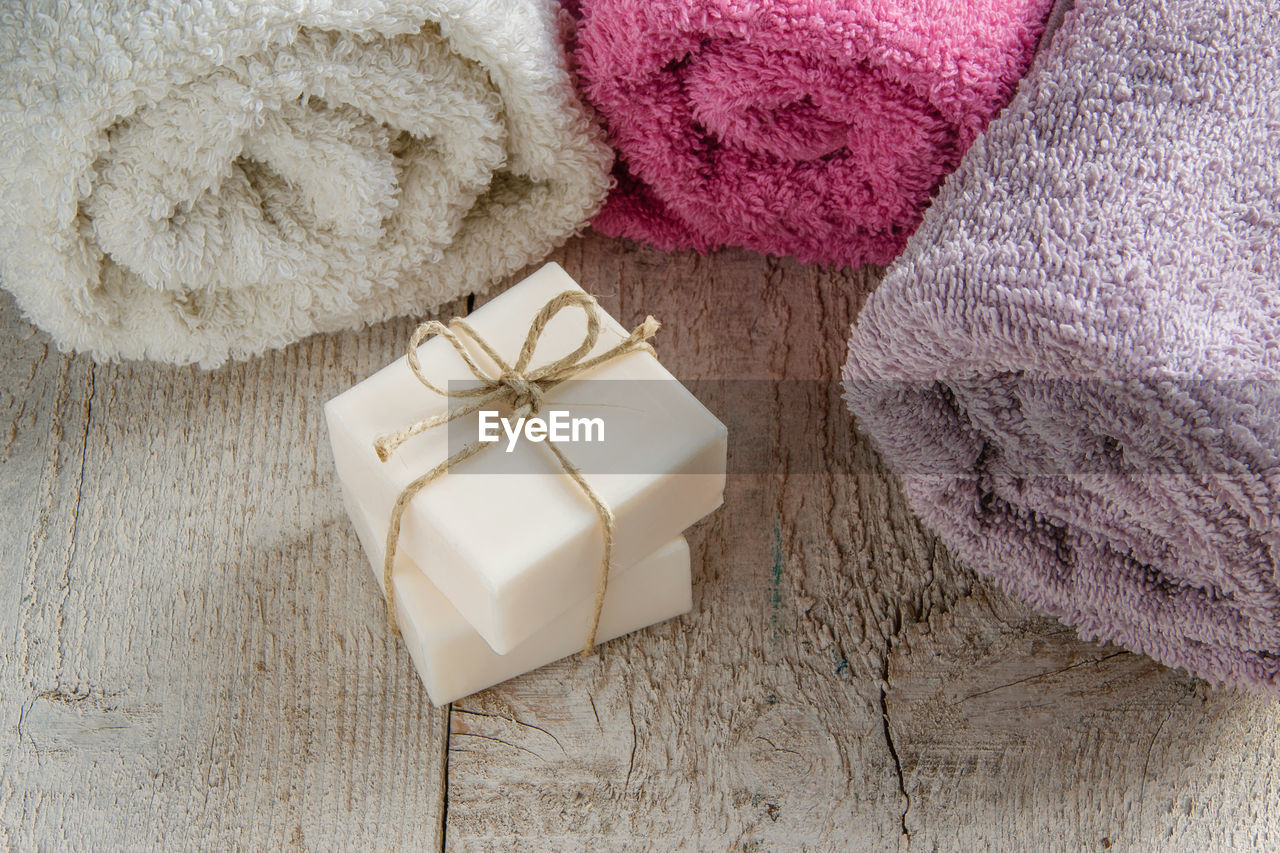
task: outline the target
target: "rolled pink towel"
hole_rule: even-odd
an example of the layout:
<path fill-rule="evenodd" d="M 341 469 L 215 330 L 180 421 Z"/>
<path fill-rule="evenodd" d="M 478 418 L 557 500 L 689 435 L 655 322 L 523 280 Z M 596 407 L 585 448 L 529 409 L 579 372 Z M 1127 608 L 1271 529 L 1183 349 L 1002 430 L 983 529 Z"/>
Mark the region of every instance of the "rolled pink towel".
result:
<path fill-rule="evenodd" d="M 727 244 L 829 264 L 888 263 L 901 249 L 941 180 L 1009 98 L 1032 56 L 1053 0 L 582 0 L 577 61 L 584 90 L 603 116 L 620 158 L 617 189 L 593 224 L 603 233 L 649 242 L 663 249 L 710 250 Z"/>

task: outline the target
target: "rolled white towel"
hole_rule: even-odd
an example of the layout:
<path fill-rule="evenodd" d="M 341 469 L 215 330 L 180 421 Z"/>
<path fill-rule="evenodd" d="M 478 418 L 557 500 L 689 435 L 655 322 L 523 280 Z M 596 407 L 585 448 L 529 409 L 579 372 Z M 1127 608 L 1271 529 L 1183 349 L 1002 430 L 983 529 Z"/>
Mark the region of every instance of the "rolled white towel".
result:
<path fill-rule="evenodd" d="M 61 346 L 107 358 L 142 358 L 210 366 L 287 344 L 304 336 L 429 309 L 535 261 L 584 225 L 604 199 L 612 157 L 575 97 L 557 34 L 564 21 L 553 0 L 363 0 L 359 3 L 213 0 L 69 4 L 29 0 L 0 10 L 0 283 L 14 294 L 26 315 Z"/>

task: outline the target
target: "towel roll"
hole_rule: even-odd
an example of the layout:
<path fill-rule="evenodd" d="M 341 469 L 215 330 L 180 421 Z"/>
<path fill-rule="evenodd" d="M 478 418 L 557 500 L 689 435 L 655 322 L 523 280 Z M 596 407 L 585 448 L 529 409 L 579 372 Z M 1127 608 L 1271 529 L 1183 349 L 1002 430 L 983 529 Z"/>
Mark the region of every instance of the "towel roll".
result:
<path fill-rule="evenodd" d="M 1079 0 L 1013 100 L 949 179 L 906 251 L 868 302 L 854 327 L 844 374 L 850 407 L 902 481 L 915 508 L 963 560 L 1036 606 L 1078 627 L 1085 637 L 1110 640 L 1211 680 L 1280 695 L 1280 162 L 1280 7 L 1266 0 Z"/>
<path fill-rule="evenodd" d="M 0 15 L 0 283 L 13 292 L 26 315 L 65 348 L 90 351 L 99 358 L 144 358 L 212 366 L 310 335 L 431 308 L 535 261 L 587 222 L 604 198 L 611 159 L 573 92 L 558 38 L 567 21 L 552 0 L 319 3 L 160 0 L 144 7 L 118 0 L 88 4 L 26 3 Z"/>
<path fill-rule="evenodd" d="M 660 248 L 710 250 L 727 244 L 829 264 L 888 263 L 901 249 L 938 184 L 1009 97 L 1031 58 L 1053 0 L 944 0 L 932 4 L 897 0 L 581 0 L 577 58 L 588 99 L 600 109 L 620 158 L 619 187 L 593 224 L 602 233 L 650 242 Z"/>

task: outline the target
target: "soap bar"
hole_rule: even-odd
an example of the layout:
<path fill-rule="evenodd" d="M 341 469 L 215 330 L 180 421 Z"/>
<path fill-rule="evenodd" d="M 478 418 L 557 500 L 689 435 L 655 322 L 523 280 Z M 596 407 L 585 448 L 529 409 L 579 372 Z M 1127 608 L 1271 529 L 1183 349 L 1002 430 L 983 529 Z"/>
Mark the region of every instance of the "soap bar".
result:
<path fill-rule="evenodd" d="M 396 549 L 416 565 L 496 653 L 507 654 L 578 602 L 595 596 L 603 554 L 602 526 L 594 507 L 543 443 L 522 440 L 509 450 L 505 438 L 432 482 L 407 505 Z M 631 567 L 717 507 L 723 498 L 727 436 L 725 427 L 649 353 L 641 351 L 606 362 L 547 391 L 541 412 L 603 419 L 603 441 L 557 444 L 614 514 L 616 520 L 612 566 L 615 571 Z M 479 414 L 426 430 L 400 445 L 385 463 L 373 450 L 375 439 L 448 409 L 448 400 L 424 387 L 402 358 L 328 402 L 325 409 L 338 476 L 374 529 L 386 532 L 394 502 L 405 487 L 458 449 L 458 436 L 477 436 Z M 557 264 L 549 264 L 471 314 L 466 320 L 508 363 L 514 363 L 538 310 L 564 290 L 582 291 Z M 577 348 L 587 327 L 580 311 L 567 308 L 548 323 L 530 368 L 555 360 Z M 417 349 L 423 372 L 439 386 L 474 378 L 448 341 L 436 336 Z M 601 310 L 603 327 L 593 353 L 604 352 L 625 338 L 628 331 Z M 466 344 L 477 363 L 496 376 L 498 368 L 475 345 Z"/>
<path fill-rule="evenodd" d="M 402 635 L 432 704 L 449 703 L 572 654 L 581 650 L 593 602 L 589 597 L 582 600 L 506 654 L 498 656 L 404 553 L 397 554 L 393 574 L 393 601 Z M 692 605 L 689 549 L 683 537 L 677 537 L 611 580 L 601 614 L 597 641 L 603 642 L 690 611 Z M 383 571 L 383 539 L 345 489 L 343 499 L 376 578 L 381 582 Z"/>

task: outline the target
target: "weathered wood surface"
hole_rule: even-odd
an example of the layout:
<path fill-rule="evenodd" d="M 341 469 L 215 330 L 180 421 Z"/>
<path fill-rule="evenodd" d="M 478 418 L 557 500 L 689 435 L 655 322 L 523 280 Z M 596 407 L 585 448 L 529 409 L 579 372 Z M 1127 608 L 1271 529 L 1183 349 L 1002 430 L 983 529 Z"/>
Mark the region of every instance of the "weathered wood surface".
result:
<path fill-rule="evenodd" d="M 58 355 L 43 336 L 23 324 L 6 295 L 0 341 L 0 502 L 0 837 L 8 848 L 98 850 L 154 848 L 330 849 L 356 841 L 376 849 L 437 847 L 441 833 L 445 715 L 427 704 L 405 651 L 390 641 L 370 590 L 359 551 L 332 486 L 319 403 L 381 365 L 413 326 L 407 321 L 357 333 L 320 338 L 257 361 L 209 373 L 144 364 L 102 365 Z"/>
<path fill-rule="evenodd" d="M 427 704 L 406 653 L 388 640 L 378 595 L 334 490 L 319 404 L 400 353 L 411 321 L 313 339 L 263 359 L 210 373 L 138 364 L 101 366 L 56 354 L 4 296 L 0 308 L 0 832 L 10 848 L 144 848 L 564 850 L 656 849 L 741 850 L 1219 850 L 1280 848 L 1279 709 L 1265 701 L 1219 691 L 1120 650 L 1084 642 L 963 571 L 914 519 L 895 485 L 830 391 L 840 361 L 847 327 L 875 280 L 874 272 L 830 272 L 739 252 L 673 257 L 588 235 L 555 256 L 626 323 L 650 312 L 665 321 L 658 343 L 663 359 L 732 423 L 734 459 L 724 508 L 693 530 L 696 606 L 690 615 L 607 645 L 595 660 L 567 660 L 437 711 Z M 759 379 L 750 407 L 730 397 L 745 387 L 710 380 Z M 830 465 L 815 466 L 805 446 L 823 448 Z"/>

